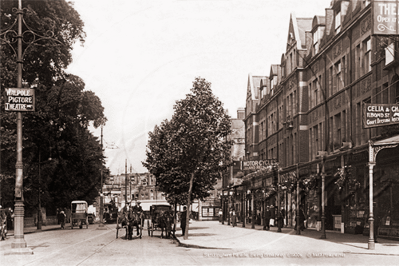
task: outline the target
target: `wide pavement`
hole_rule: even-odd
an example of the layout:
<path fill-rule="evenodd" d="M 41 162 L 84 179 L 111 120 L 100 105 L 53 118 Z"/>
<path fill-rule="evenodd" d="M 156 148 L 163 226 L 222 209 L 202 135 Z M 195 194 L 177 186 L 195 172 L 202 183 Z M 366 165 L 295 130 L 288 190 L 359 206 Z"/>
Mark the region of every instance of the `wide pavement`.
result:
<path fill-rule="evenodd" d="M 378 238 L 378 243 L 375 244 L 375 250 L 368 250 L 368 236 L 349 234 L 343 234 L 337 231 L 326 231 L 326 239 L 320 239 L 321 232 L 309 229 L 302 230 L 300 235 L 296 235 L 296 231 L 290 228 L 282 228 L 282 232 L 277 232 L 277 227 L 271 227 L 271 231 L 266 231 L 262 230 L 262 226 L 257 226 L 253 230 L 249 224 L 244 229 L 241 223 L 234 227 L 226 223 L 223 225 L 217 221 L 191 221 L 189 227 L 189 235 L 186 241 L 181 235 L 181 231 L 177 231 L 177 239 L 181 246 L 211 249 L 224 249 L 234 251 L 244 251 L 248 252 L 257 251 L 269 251 L 282 252 L 282 243 L 284 246 L 284 250 L 291 252 L 304 252 L 304 246 L 308 252 L 339 252 L 355 254 L 385 255 L 398 256 L 399 263 L 399 241 L 396 241 Z"/>

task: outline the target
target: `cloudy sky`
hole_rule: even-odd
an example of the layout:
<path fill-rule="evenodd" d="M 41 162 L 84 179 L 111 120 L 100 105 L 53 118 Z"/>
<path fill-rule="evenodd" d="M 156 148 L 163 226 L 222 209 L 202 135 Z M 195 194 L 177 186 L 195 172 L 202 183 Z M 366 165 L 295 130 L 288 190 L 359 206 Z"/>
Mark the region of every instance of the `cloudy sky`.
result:
<path fill-rule="evenodd" d="M 125 173 L 125 159 L 128 163 L 128 172 L 131 164 L 134 172 L 147 172 L 141 163 L 146 157 L 145 152 L 149 133 L 164 120 L 172 118 L 174 101 L 182 99 L 189 93 L 194 78 L 200 76 L 211 82 L 214 94 L 221 100 L 231 116 L 236 119 L 236 108 L 245 107 L 246 90 L 248 74 L 259 75 L 269 75 L 271 64 L 279 64 L 286 47 L 290 14 L 294 13 L 298 17 L 312 17 L 316 15 L 325 15 L 325 8 L 329 8 L 331 0 L 174 0 L 74 0 L 74 7 L 80 15 L 85 24 L 86 40 L 83 47 L 77 44 L 73 52 L 73 62 L 66 71 L 80 77 L 85 81 L 86 89 L 93 91 L 101 99 L 108 121 L 103 130 L 103 138 L 107 165 L 113 174 Z M 100 129 L 92 129 L 95 135 L 100 137 Z M 119 149 L 112 149 L 112 142 L 116 145 Z"/>

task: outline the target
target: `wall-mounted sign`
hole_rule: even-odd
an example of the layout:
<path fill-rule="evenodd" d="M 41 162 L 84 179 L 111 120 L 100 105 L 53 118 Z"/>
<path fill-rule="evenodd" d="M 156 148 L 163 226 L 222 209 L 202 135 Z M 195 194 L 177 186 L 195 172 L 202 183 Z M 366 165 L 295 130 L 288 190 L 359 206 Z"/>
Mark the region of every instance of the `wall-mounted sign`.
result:
<path fill-rule="evenodd" d="M 5 89 L 5 110 L 8 111 L 18 112 L 27 111 L 35 111 L 35 91 L 34 89 L 22 88 L 7 88 L 9 89 Z"/>
<path fill-rule="evenodd" d="M 373 4 L 372 9 L 373 7 L 373 21 L 372 34 L 381 35 L 388 35 L 399 34 L 398 23 L 398 4 L 399 0 L 376 0 L 372 2 Z"/>
<path fill-rule="evenodd" d="M 265 159 L 267 160 L 249 161 L 243 161 L 243 170 L 256 170 L 260 169 L 273 165 L 277 163 L 277 160 L 275 159 Z"/>
<path fill-rule="evenodd" d="M 381 126 L 385 126 L 399 123 L 399 104 L 363 104 L 363 128 L 369 128 Z"/>

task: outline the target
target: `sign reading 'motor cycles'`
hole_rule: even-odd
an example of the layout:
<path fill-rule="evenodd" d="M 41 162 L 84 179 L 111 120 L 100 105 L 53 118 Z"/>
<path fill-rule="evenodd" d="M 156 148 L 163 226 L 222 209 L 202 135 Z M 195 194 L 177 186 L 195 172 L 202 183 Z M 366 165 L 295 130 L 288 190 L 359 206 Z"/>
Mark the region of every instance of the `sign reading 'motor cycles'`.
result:
<path fill-rule="evenodd" d="M 265 159 L 267 160 L 251 161 L 243 161 L 243 170 L 256 170 L 261 169 L 265 167 L 275 165 L 278 161 L 275 159 Z"/>
<path fill-rule="evenodd" d="M 363 111 L 363 127 L 366 128 L 391 125 L 392 124 L 399 124 L 399 104 L 371 104 L 367 103 L 369 104 L 364 104 Z"/>
<path fill-rule="evenodd" d="M 8 111 L 35 111 L 35 91 L 34 89 L 24 88 L 7 88 L 9 89 L 5 89 L 5 99 L 6 97 L 5 106 L 5 110 Z"/>

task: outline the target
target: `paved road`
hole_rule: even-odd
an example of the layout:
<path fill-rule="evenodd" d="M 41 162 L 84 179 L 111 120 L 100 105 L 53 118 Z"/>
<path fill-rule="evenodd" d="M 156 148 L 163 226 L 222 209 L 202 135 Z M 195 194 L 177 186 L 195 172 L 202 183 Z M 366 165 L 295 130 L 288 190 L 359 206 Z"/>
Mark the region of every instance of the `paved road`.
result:
<path fill-rule="evenodd" d="M 130 241 L 115 237 L 116 233 L 115 225 L 107 225 L 108 230 L 96 230 L 98 225 L 89 225 L 89 229 L 68 229 L 62 230 L 57 227 L 47 227 L 44 231 L 25 234 L 25 240 L 34 253 L 33 255 L 4 255 L 10 248 L 12 237 L 0 243 L 0 265 L 57 265 L 61 266 L 66 265 L 168 265 L 288 265 L 399 265 L 399 256 L 370 255 L 346 253 L 339 249 L 327 240 L 324 245 L 317 247 L 318 241 L 312 242 L 305 238 L 288 234 L 284 237 L 270 238 L 264 238 L 264 245 L 259 245 L 259 239 L 251 243 L 248 239 L 258 239 L 255 233 L 248 234 L 247 239 L 243 236 L 238 238 L 231 234 L 231 241 L 237 244 L 244 239 L 249 246 L 253 244 L 257 248 L 247 249 L 211 248 L 196 248 L 179 246 L 176 240 L 161 239 L 156 231 L 155 237 L 149 237 L 145 230 L 142 239 L 135 239 Z M 216 223 L 199 223 L 192 224 L 191 238 L 197 237 L 214 239 L 216 235 L 228 231 L 232 228 L 222 226 Z M 207 235 L 204 230 L 212 230 L 215 235 Z M 291 250 L 294 245 L 296 250 Z M 248 230 L 249 233 L 255 230 Z"/>

